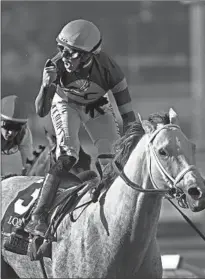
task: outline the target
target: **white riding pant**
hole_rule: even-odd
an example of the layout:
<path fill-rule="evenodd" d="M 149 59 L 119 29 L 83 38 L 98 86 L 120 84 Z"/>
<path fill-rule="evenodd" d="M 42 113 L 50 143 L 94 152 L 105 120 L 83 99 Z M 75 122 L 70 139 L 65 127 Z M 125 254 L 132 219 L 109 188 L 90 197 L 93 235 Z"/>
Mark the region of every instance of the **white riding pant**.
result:
<path fill-rule="evenodd" d="M 119 137 L 117 126 L 114 119 L 113 112 L 109 104 L 102 107 L 106 114 L 102 115 L 95 110 L 94 118 L 91 118 L 90 114 L 85 114 L 85 107 L 61 98 L 59 95 L 55 94 L 52 104 L 51 111 L 51 116 L 56 135 L 57 140 L 56 157 L 58 158 L 60 155 L 65 154 L 75 157 L 78 161 L 79 152 L 80 148 L 79 133 L 81 123 L 83 124 L 91 139 L 94 145 L 97 149 L 97 155 L 104 153 L 111 153 L 113 144 Z M 108 162 L 104 160 L 101 160 L 102 165 Z"/>

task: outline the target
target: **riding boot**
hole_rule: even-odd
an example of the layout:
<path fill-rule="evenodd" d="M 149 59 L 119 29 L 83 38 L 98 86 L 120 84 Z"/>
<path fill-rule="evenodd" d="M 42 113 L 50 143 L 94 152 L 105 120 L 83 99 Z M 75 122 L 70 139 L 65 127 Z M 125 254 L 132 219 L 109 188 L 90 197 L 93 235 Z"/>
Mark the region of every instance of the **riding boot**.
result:
<path fill-rule="evenodd" d="M 27 225 L 26 224 L 25 231 L 26 231 L 34 235 L 37 235 L 44 236 L 48 228 L 47 220 L 48 214 L 48 212 L 55 198 L 58 188 L 60 182 L 60 178 L 51 174 L 47 174 L 44 181 L 36 206 L 32 214 L 31 219 Z"/>
<path fill-rule="evenodd" d="M 47 220 L 48 216 L 48 213 L 55 198 L 60 182 L 60 178 L 61 176 L 62 178 L 64 173 L 68 173 L 72 167 L 75 163 L 76 160 L 75 157 L 65 155 L 61 155 L 58 159 L 55 165 L 51 168 L 50 173 L 46 175 L 41 191 L 36 207 L 32 214 L 31 219 L 31 220 L 27 225 L 25 228 L 26 231 L 34 235 L 37 235 L 44 236 L 48 228 Z"/>

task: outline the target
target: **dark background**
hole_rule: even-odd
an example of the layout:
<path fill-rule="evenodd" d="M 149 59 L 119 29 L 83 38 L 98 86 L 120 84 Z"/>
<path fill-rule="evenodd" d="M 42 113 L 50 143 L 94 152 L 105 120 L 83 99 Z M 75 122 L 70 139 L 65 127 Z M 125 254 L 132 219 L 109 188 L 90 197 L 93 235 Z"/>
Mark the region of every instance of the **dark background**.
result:
<path fill-rule="evenodd" d="M 180 115 L 181 121 L 188 136 L 192 136 L 190 125 L 192 117 L 188 112 L 191 107 L 190 100 L 189 34 L 189 17 L 188 6 L 182 4 L 177 1 L 81 1 L 2 1 L 2 97 L 7 95 L 14 94 L 21 96 L 28 102 L 28 107 L 31 115 L 34 137 L 39 137 L 36 128 L 39 133 L 39 120 L 34 114 L 34 101 L 41 83 L 42 70 L 46 60 L 56 54 L 56 38 L 60 30 L 68 21 L 79 18 L 83 18 L 94 22 L 102 32 L 104 50 L 114 57 L 125 73 L 133 100 L 133 107 L 135 111 L 140 113 L 147 117 L 149 113 L 174 107 Z"/>
<path fill-rule="evenodd" d="M 10 1 L 6 2 L 2 1 L 2 96 L 8 95 L 14 92 L 23 97 L 30 102 L 34 100 L 38 91 L 41 80 L 42 69 L 47 58 L 53 56 L 56 51 L 56 43 L 55 39 L 61 29 L 68 21 L 79 18 L 83 18 L 94 22 L 102 32 L 104 48 L 109 54 L 115 57 L 117 61 L 122 67 L 131 86 L 140 85 L 148 85 L 162 83 L 189 82 L 189 40 L 188 7 L 183 5 L 176 1 L 155 1 L 144 3 L 140 1 L 136 2 L 132 1 L 121 2 L 113 1 L 96 2 L 78 1 L 74 2 L 58 1 Z M 136 66 L 135 80 L 130 79 L 132 67 Z M 144 96 L 140 90 L 136 92 L 132 91 L 136 98 Z M 166 92 L 154 92 L 156 98 L 161 95 L 166 96 Z M 134 59 L 132 64 L 136 64 L 131 66 L 129 62 L 130 58 Z M 189 92 L 183 94 L 189 97 Z M 177 96 L 178 92 L 172 92 Z"/>

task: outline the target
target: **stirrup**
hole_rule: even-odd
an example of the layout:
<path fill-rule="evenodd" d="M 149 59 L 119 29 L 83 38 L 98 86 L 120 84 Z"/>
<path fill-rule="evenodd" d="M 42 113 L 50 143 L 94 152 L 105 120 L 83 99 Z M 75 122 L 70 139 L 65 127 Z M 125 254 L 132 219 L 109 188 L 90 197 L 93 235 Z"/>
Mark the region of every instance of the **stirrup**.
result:
<path fill-rule="evenodd" d="M 48 229 L 48 226 L 46 222 L 45 221 L 45 216 L 44 218 L 41 214 L 38 219 L 34 220 L 31 219 L 25 227 L 24 230 L 32 235 L 44 237 Z M 41 225 L 39 224 L 44 224 L 45 226 L 45 230 L 39 230 L 35 228 Z M 43 222 L 40 221 L 44 220 L 43 221 Z"/>
<path fill-rule="evenodd" d="M 47 230 L 47 229 L 44 231 L 36 230 L 35 228 L 31 230 L 29 229 L 26 231 L 33 236 L 39 236 L 43 238 L 45 237 Z"/>

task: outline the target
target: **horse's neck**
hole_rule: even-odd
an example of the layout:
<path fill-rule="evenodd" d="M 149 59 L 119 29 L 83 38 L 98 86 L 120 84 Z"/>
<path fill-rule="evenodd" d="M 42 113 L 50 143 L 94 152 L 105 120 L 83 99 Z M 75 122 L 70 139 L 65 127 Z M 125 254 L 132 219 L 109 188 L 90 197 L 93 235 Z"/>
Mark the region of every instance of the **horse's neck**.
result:
<path fill-rule="evenodd" d="M 113 229 L 112 234 L 113 239 L 121 239 L 125 236 L 129 243 L 132 243 L 132 247 L 135 247 L 135 255 L 139 256 L 143 256 L 143 252 L 145 252 L 151 241 L 155 238 L 161 205 L 161 196 L 157 194 L 148 194 L 140 193 L 130 187 L 119 177 L 118 177 L 110 188 L 107 194 L 105 204 L 106 218 L 108 218 L 109 227 Z M 145 189 L 152 188 L 152 187 L 147 168 L 144 140 L 141 140 L 130 156 L 124 168 L 125 173 L 129 179 Z"/>

